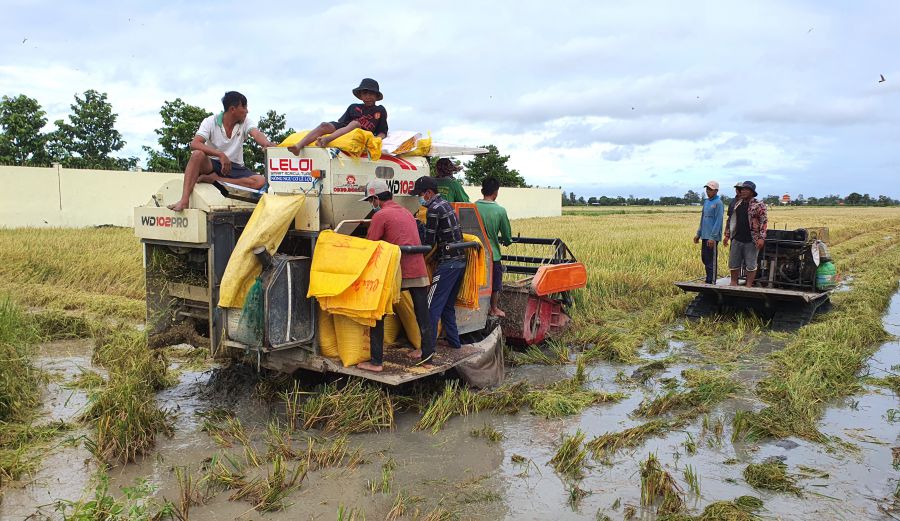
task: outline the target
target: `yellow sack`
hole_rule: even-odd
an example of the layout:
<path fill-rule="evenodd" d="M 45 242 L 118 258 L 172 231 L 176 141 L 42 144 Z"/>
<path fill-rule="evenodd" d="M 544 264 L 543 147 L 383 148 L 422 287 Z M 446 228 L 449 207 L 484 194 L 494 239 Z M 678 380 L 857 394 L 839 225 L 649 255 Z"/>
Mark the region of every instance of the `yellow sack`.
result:
<path fill-rule="evenodd" d="M 371 132 L 357 128 L 331 141 L 327 146 L 329 148 L 337 148 L 356 158 L 360 157 L 364 154 L 368 154 L 369 160 L 376 161 L 380 159 L 382 142 L 381 138 L 376 137 Z M 293 133 L 280 143 L 277 147 L 288 147 L 296 144 L 310 132 L 308 130 Z M 317 146 L 314 142 L 307 146 Z"/>
<path fill-rule="evenodd" d="M 318 316 L 318 325 L 319 345 L 320 355 L 336 359 L 339 356 L 338 343 L 333 315 L 321 309 L 320 306 Z"/>
<path fill-rule="evenodd" d="M 323 298 L 341 294 L 357 280 L 365 269 L 377 247 L 379 243 L 336 233 L 330 230 L 323 230 L 318 237 L 311 265 L 311 277 L 307 297 Z"/>
<path fill-rule="evenodd" d="M 402 330 L 402 326 L 400 320 L 397 315 L 386 315 L 384 318 L 384 345 L 391 345 L 397 342 Z"/>
<path fill-rule="evenodd" d="M 400 251 L 398 246 L 381 241 L 379 241 L 375 252 L 357 281 L 339 295 L 321 299 L 323 307 L 334 313 L 350 317 L 362 324 L 372 327 L 377 319 L 381 319 L 384 315 L 393 313 L 393 304 L 400 299 L 400 286 L 402 278 L 399 263 Z"/>
<path fill-rule="evenodd" d="M 349 317 L 365 325 L 374 326 L 375 321 L 393 312 L 393 304 L 399 300 L 401 279 L 399 247 L 385 242 L 374 241 L 323 231 L 319 236 L 313 257 L 308 297 L 316 297 L 324 310 Z"/>
<path fill-rule="evenodd" d="M 479 247 L 466 249 L 467 264 L 456 300 L 456 305 L 471 309 L 479 309 L 479 293 L 480 287 L 487 284 L 485 250 L 480 240 L 477 236 L 468 234 L 463 234 L 463 241 L 467 242 L 472 241 L 477 242 Z"/>
<path fill-rule="evenodd" d="M 251 251 L 258 246 L 264 245 L 271 255 L 276 252 L 286 233 L 305 200 L 305 195 L 276 195 L 264 194 L 254 210 L 230 257 L 222 278 L 220 289 L 219 306 L 226 308 L 242 308 L 248 292 L 263 268 Z"/>
<path fill-rule="evenodd" d="M 370 360 L 371 356 L 370 351 L 370 328 L 366 326 L 362 325 L 347 317 L 339 315 L 334 315 L 334 323 L 338 344 L 338 354 L 344 367 L 352 366 L 362 362 Z"/>
<path fill-rule="evenodd" d="M 397 314 L 402 325 L 407 339 L 411 345 L 418 349 L 421 349 L 421 334 L 415 313 L 411 296 L 408 291 L 402 292 L 400 301 L 395 307 Z"/>
<path fill-rule="evenodd" d="M 426 156 L 430 155 L 432 140 L 429 133 L 429 137 L 420 139 L 416 143 L 415 148 L 400 155 L 404 156 Z"/>

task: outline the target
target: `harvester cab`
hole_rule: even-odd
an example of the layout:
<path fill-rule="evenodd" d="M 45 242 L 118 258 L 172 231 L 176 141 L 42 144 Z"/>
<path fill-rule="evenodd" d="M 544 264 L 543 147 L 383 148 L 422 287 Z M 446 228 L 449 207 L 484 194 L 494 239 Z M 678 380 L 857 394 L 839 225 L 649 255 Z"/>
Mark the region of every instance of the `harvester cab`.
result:
<path fill-rule="evenodd" d="M 729 277 L 717 280 L 715 284 L 707 284 L 700 279 L 675 283 L 682 291 L 698 293 L 685 311 L 687 318 L 696 319 L 727 310 L 751 310 L 770 322 L 772 329 L 782 331 L 794 330 L 810 322 L 816 314 L 830 310 L 830 294 L 835 285 L 835 271 L 826 245 L 828 238 L 828 228 L 819 227 L 790 230 L 768 229 L 764 247 L 758 254 L 758 273 L 752 288 L 742 284 L 731 286 Z M 742 271 L 740 279 L 744 279 Z"/>
<path fill-rule="evenodd" d="M 492 254 L 482 221 L 475 204 L 455 204 L 463 233 L 473 235 L 484 245 L 487 281 L 478 288 L 478 308 L 456 306 L 457 324 L 464 343 L 462 350 L 439 350 L 432 371 L 417 367 L 399 350 L 385 348 L 384 372 L 374 373 L 343 365 L 340 361 L 323 355 L 319 348 L 319 307 L 315 298 L 308 298 L 312 261 L 319 235 L 325 230 L 363 237 L 373 208 L 359 198 L 369 179 L 383 179 L 394 192 L 394 201 L 413 212 L 419 210 L 418 198 L 410 195 L 416 178 L 430 174 L 428 157 L 382 155 L 380 159 L 352 158 L 336 149 L 307 147 L 296 157 L 285 148 L 275 147 L 266 150 L 267 193 L 271 195 L 304 194 L 305 198 L 273 256 L 263 247 L 254 252 L 263 269 L 258 281 L 261 316 L 249 320 L 241 308 L 219 307 L 222 278 L 236 245 L 253 214 L 260 192 L 222 184 L 197 184 L 191 196 L 189 209 L 176 213 L 165 207 L 180 198 L 182 180 L 166 182 L 145 205 L 135 209 L 135 233 L 143 244 L 147 297 L 147 318 L 150 335 L 161 334 L 188 319 L 209 337 L 211 352 L 218 357 L 241 358 L 254 364 L 290 374 L 299 369 L 350 374 L 396 385 L 456 367 L 464 377 L 468 366 L 474 373 L 482 366 L 499 364 L 502 378 L 502 330 L 488 313 L 490 308 Z M 571 302 L 567 292 L 580 286 L 561 275 L 537 277 L 538 265 L 528 279 L 545 281 L 540 292 L 523 284 L 516 290 L 556 305 L 553 317 L 554 329 L 537 327 L 542 334 L 518 335 L 533 344 L 567 323 L 563 308 Z M 432 155 L 468 155 L 488 152 L 484 149 L 433 145 Z M 553 267 L 575 262 L 563 244 L 563 253 L 548 259 L 524 259 Z M 543 314 L 533 318 L 523 310 L 518 314 L 538 325 L 543 324 Z M 528 298 L 508 306 L 529 306 Z"/>

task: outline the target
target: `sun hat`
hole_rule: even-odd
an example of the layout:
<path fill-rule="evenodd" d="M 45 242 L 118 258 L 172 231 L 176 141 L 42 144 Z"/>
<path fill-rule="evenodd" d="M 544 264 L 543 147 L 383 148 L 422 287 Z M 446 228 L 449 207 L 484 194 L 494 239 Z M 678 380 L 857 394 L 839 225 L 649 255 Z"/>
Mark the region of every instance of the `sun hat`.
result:
<path fill-rule="evenodd" d="M 753 193 L 754 197 L 758 195 L 756 191 L 756 186 L 754 182 L 748 180 L 741 183 L 736 184 L 734 188 L 745 188 L 750 189 Z"/>
<path fill-rule="evenodd" d="M 358 201 L 366 201 L 373 197 L 385 192 L 391 192 L 391 191 L 386 182 L 381 179 L 375 179 L 370 181 L 366 184 L 364 192 L 366 194 Z"/>
<path fill-rule="evenodd" d="M 366 90 L 373 92 L 377 95 L 377 100 L 380 101 L 383 99 L 383 95 L 380 91 L 378 82 L 376 80 L 369 78 L 363 78 L 358 88 L 351 90 L 354 96 L 361 100 L 361 91 Z"/>
<path fill-rule="evenodd" d="M 709 180 L 704 186 L 704 188 L 709 188 L 714 190 L 718 190 L 719 188 L 719 184 L 718 182 L 714 180 Z"/>

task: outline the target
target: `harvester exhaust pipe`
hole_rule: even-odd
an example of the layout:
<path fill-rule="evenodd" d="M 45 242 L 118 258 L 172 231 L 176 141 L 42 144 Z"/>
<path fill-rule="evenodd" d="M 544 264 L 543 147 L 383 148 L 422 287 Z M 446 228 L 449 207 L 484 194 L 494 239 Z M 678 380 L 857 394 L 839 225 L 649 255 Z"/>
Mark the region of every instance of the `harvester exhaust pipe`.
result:
<path fill-rule="evenodd" d="M 266 247 L 261 245 L 253 249 L 252 252 L 258 259 L 262 266 L 262 271 L 265 272 L 271 268 L 273 264 L 273 259 L 271 254 L 267 251 Z"/>

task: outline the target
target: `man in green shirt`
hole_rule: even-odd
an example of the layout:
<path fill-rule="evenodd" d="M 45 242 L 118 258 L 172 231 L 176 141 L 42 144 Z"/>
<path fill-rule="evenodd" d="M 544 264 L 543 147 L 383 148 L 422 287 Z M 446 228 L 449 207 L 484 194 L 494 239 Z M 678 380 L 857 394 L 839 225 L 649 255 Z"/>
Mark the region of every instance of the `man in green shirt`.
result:
<path fill-rule="evenodd" d="M 489 176 L 483 180 L 481 191 L 483 198 L 475 202 L 482 220 L 492 251 L 493 259 L 491 307 L 490 314 L 499 317 L 504 317 L 505 313 L 498 307 L 499 298 L 502 287 L 503 267 L 501 261 L 500 243 L 506 246 L 512 244 L 510 223 L 505 209 L 495 202 L 499 191 L 500 183 L 496 178 Z"/>
<path fill-rule="evenodd" d="M 470 202 L 468 196 L 459 181 L 453 177 L 455 173 L 459 171 L 461 167 L 455 164 L 448 158 L 441 158 L 436 162 L 435 169 L 435 175 L 438 186 L 438 192 L 444 200 L 451 203 L 458 202 Z"/>

